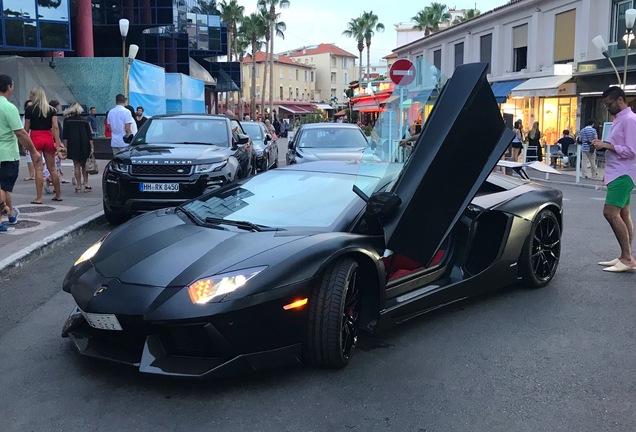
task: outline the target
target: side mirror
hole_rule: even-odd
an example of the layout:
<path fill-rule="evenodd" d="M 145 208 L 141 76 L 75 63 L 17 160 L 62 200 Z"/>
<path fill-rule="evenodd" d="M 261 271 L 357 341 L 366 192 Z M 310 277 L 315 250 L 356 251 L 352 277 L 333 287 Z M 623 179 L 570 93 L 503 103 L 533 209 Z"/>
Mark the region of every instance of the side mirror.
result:
<path fill-rule="evenodd" d="M 294 144 L 293 140 L 289 142 L 288 143 L 288 148 L 289 150 L 293 150 L 294 148 Z"/>
<path fill-rule="evenodd" d="M 271 136 L 267 134 L 266 133 L 264 140 L 265 144 L 266 143 L 272 140 Z"/>
<path fill-rule="evenodd" d="M 248 143 L 250 138 L 249 139 L 249 135 L 241 134 L 237 134 L 236 144 L 239 145 L 243 145 Z"/>

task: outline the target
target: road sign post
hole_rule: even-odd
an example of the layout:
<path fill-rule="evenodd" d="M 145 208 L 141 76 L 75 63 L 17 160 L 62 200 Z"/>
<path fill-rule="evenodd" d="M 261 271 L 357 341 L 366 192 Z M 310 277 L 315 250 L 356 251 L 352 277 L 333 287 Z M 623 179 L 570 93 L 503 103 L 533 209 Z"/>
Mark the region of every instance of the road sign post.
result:
<path fill-rule="evenodd" d="M 399 59 L 390 67 L 389 76 L 392 82 L 396 84 L 399 88 L 399 123 L 398 141 L 403 134 L 405 117 L 403 112 L 404 94 L 406 87 L 414 81 L 416 74 L 416 70 L 414 65 L 409 59 Z"/>

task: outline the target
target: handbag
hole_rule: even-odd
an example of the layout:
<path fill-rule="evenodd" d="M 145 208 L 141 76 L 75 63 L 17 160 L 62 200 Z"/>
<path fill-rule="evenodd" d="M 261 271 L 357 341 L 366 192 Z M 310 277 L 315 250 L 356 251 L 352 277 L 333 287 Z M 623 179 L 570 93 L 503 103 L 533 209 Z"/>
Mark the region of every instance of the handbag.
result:
<path fill-rule="evenodd" d="M 94 175 L 99 173 L 99 171 L 97 163 L 93 153 L 91 153 L 88 158 L 86 162 L 86 172 L 89 174 Z"/>

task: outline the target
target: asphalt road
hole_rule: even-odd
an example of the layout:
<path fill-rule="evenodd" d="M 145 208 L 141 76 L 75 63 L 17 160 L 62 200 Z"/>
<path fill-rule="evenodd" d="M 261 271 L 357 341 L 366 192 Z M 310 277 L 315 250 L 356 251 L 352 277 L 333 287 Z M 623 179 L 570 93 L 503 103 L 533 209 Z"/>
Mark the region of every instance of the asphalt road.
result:
<path fill-rule="evenodd" d="M 601 214 L 603 191 L 563 186 L 566 199 L 562 262 L 552 285 L 540 290 L 509 288 L 429 314 L 376 337 L 364 337 L 350 365 L 340 372 L 298 367 L 219 381 L 196 382 L 142 375 L 129 368 L 78 356 L 68 340 L 60 338 L 60 330 L 73 304 L 71 297 L 59 289 L 64 274 L 82 252 L 109 229 L 101 226 L 36 262 L 28 264 L 0 285 L 0 431 L 7 431 L 322 431 L 636 431 L 636 340 L 636 274 L 607 274 L 595 262 L 615 257 L 617 245 Z"/>

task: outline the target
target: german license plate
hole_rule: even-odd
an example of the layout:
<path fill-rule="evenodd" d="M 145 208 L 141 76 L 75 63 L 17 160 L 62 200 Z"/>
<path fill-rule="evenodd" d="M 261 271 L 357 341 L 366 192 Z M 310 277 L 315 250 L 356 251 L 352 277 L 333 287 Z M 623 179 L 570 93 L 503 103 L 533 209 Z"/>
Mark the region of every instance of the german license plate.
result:
<path fill-rule="evenodd" d="M 87 313 L 82 311 L 82 314 L 90 326 L 97 329 L 106 330 L 122 331 L 123 329 L 120 324 L 117 318 L 114 314 L 103 314 Z"/>
<path fill-rule="evenodd" d="M 140 183 L 140 192 L 179 192 L 179 183 Z"/>

